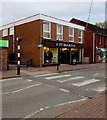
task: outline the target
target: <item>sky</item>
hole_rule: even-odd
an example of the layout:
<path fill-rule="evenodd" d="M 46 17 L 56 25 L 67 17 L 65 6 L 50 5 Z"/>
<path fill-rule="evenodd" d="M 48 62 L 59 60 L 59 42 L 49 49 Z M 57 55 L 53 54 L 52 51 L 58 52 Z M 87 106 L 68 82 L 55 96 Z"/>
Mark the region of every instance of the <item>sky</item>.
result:
<path fill-rule="evenodd" d="M 39 0 L 40 1 L 36 0 L 0 0 L 0 21 L 1 25 L 0 26 L 6 24 L 31 16 L 39 13 L 43 13 L 43 14 L 58 18 L 64 20 L 65 20 L 69 22 L 72 18 L 74 18 L 85 21 L 86 21 L 87 23 L 88 17 L 90 18 L 89 21 L 89 23 L 94 24 L 97 22 L 104 22 L 105 20 L 105 4 L 106 0 Z M 89 16 L 89 9 L 90 11 L 90 6 L 92 2 L 93 1 L 90 17 Z"/>

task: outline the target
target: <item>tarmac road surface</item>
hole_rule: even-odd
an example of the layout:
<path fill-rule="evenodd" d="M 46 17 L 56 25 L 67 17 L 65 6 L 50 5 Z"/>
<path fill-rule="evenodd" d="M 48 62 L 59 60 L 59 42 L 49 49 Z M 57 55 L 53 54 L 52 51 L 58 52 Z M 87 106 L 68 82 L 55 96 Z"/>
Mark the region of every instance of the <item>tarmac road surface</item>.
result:
<path fill-rule="evenodd" d="M 77 106 L 87 101 L 87 99 L 92 98 L 104 92 L 105 90 L 105 71 L 104 67 L 101 67 L 97 68 L 92 68 L 79 70 L 63 72 L 59 73 L 52 73 L 39 75 L 35 75 L 23 77 L 6 79 L 1 80 L 2 84 L 2 94 L 1 92 L 2 98 L 2 110 L 3 118 L 18 118 L 22 119 L 31 118 L 53 118 L 76 107 Z"/>

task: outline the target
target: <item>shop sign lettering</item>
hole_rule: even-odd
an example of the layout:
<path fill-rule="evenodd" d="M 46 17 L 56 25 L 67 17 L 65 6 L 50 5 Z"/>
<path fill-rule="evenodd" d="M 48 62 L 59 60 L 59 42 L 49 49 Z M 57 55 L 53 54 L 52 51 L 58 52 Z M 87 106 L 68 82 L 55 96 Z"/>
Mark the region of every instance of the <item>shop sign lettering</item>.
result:
<path fill-rule="evenodd" d="M 56 43 L 56 46 L 63 47 L 75 47 L 75 45 L 67 43 Z M 59 44 L 59 45 L 58 46 L 58 44 Z"/>

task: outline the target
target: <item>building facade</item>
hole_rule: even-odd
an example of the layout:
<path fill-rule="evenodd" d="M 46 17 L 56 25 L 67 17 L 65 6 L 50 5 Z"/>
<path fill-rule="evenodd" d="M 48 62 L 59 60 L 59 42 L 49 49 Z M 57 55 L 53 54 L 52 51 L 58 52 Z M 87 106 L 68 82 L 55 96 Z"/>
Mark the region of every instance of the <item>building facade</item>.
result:
<path fill-rule="evenodd" d="M 15 38 L 19 36 L 22 37 L 21 48 L 21 59 L 32 59 L 32 65 L 35 66 L 41 66 L 59 64 L 57 63 L 66 64 L 72 64 L 73 59 L 75 58 L 77 61 L 77 63 L 83 63 L 84 53 L 84 43 L 83 45 L 84 37 L 84 27 L 79 25 L 78 25 L 59 19 L 45 15 L 41 14 L 37 14 L 37 15 L 32 16 L 15 22 L 7 25 L 2 26 L 0 29 L 2 32 L 2 39 L 5 40 L 9 40 L 8 56 L 12 55 L 11 56 L 10 58 L 13 60 L 17 60 L 17 43 L 15 39 Z"/>
<path fill-rule="evenodd" d="M 0 71 L 5 70 L 7 70 L 7 65 L 8 65 L 7 61 L 8 57 L 8 47 L 9 45 L 7 40 L 0 40 Z"/>
<path fill-rule="evenodd" d="M 85 27 L 84 36 L 84 57 L 89 57 L 90 59 L 90 63 L 103 62 L 107 61 L 107 30 L 102 28 L 100 28 L 96 26 L 86 22 L 73 18 L 73 19 L 69 22 L 74 23 L 78 25 L 81 25 Z"/>

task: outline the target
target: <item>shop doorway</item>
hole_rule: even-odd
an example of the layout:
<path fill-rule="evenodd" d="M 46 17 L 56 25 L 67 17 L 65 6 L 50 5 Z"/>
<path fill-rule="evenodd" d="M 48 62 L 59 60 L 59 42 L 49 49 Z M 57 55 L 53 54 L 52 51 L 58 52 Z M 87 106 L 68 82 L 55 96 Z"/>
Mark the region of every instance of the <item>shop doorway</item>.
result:
<path fill-rule="evenodd" d="M 69 64 L 70 62 L 70 49 L 66 48 L 61 48 L 60 51 L 60 63 L 63 64 Z"/>
<path fill-rule="evenodd" d="M 79 49 L 71 48 L 71 58 L 70 59 L 72 60 L 70 60 L 72 64 L 73 59 L 76 59 L 77 63 L 81 63 L 81 49 Z"/>
<path fill-rule="evenodd" d="M 63 64 L 72 64 L 74 59 L 75 59 L 77 63 L 81 63 L 81 49 L 77 49 L 73 48 L 69 49 L 71 48 L 61 48 L 60 51 L 60 63 Z"/>

